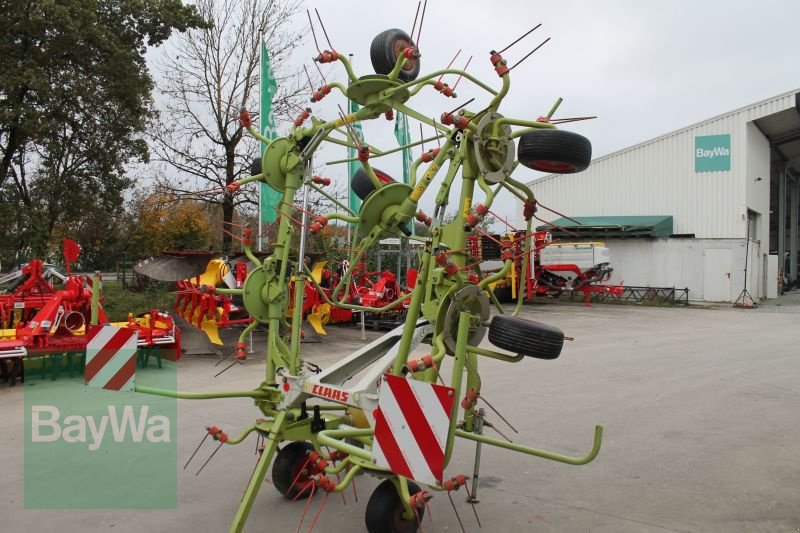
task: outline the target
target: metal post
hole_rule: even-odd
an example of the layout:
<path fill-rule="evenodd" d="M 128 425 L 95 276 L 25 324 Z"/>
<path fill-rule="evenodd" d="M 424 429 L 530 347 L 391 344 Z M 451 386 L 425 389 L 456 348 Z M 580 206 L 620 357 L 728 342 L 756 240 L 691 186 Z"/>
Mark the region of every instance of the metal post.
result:
<path fill-rule="evenodd" d="M 405 254 L 406 262 L 406 279 L 408 275 L 408 272 L 411 268 L 411 241 L 407 239 L 406 244 Z"/>
<path fill-rule="evenodd" d="M 797 178 L 793 176 L 792 183 L 790 189 L 790 231 L 789 233 L 790 273 L 789 277 L 792 282 L 796 282 L 798 277 L 798 212 L 800 209 L 800 189 Z"/>
<path fill-rule="evenodd" d="M 779 171 L 778 178 L 778 238 L 778 264 L 779 270 L 783 272 L 784 279 L 788 274 L 785 270 L 786 246 L 786 202 L 787 198 L 786 179 L 786 169 L 784 165 Z"/>
<path fill-rule="evenodd" d="M 362 309 L 360 312 L 361 333 L 361 340 L 366 340 L 365 327 L 365 313 Z"/>
<path fill-rule="evenodd" d="M 92 278 L 92 287 L 91 304 L 90 325 L 98 325 L 99 317 L 99 304 L 101 292 L 101 285 L 100 272 L 96 270 Z"/>
<path fill-rule="evenodd" d="M 398 243 L 397 258 L 397 281 L 399 287 L 402 277 L 402 260 L 403 240 L 401 237 Z"/>

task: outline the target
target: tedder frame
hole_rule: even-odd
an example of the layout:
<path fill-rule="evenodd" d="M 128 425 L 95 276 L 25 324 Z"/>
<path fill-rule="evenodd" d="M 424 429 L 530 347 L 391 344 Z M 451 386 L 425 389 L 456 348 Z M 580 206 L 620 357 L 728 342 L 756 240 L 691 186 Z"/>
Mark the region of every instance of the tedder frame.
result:
<path fill-rule="evenodd" d="M 425 483 L 430 490 L 421 490 L 406 472 L 399 473 L 376 459 L 375 426 L 388 379 L 402 379 L 437 387 L 444 357 L 453 357 L 449 384 L 435 390 L 451 397 L 440 443 L 442 454 L 433 470 L 444 469 L 450 461 L 456 439 L 477 442 L 474 484 L 477 480 L 480 445 L 489 445 L 573 465 L 587 464 L 599 454 L 603 427 L 596 426 L 591 451 L 583 457 L 570 457 L 483 435 L 483 410 L 476 408 L 481 389 L 479 358 L 486 357 L 517 364 L 529 357 L 558 358 L 565 337 L 559 329 L 519 318 L 524 291 L 519 291 L 516 305 L 507 316 L 491 293 L 490 284 L 508 273 L 517 257 L 510 242 L 503 241 L 503 267 L 498 273 L 480 278 L 466 250 L 466 237 L 485 215 L 502 188 L 523 202 L 529 237 L 537 202 L 530 188 L 511 176 L 519 164 L 540 170 L 575 173 L 589 165 L 590 145 L 581 136 L 555 128 L 553 116 L 561 100 L 536 121 L 504 117 L 498 111 L 511 86 L 511 68 L 499 52 L 491 51 L 490 61 L 502 84 L 497 91 L 464 70 L 448 68 L 417 77 L 420 53 L 410 36 L 400 30 L 387 30 L 373 40 L 372 59 L 377 73 L 357 77 L 345 55 L 324 49 L 315 60 L 321 63 L 339 62 L 345 69 L 350 85 L 328 83 L 314 93 L 316 101 L 335 89 L 362 107 L 357 111 L 326 122 L 303 111 L 288 135 L 269 141 L 256 131 L 246 109 L 239 119 L 248 132 L 265 144 L 260 172 L 228 186 L 227 195 L 250 182 L 264 182 L 281 193 L 279 225 L 272 255 L 261 261 L 251 252 L 251 239 L 246 237 L 244 251 L 255 266 L 240 289 L 215 289 L 222 294 L 240 295 L 253 322 L 242 332 L 236 358 L 245 360 L 244 339 L 259 324 L 267 326 L 265 379 L 252 390 L 188 393 L 137 386 L 136 391 L 184 399 L 252 398 L 263 416 L 235 437 L 214 426 L 207 433 L 222 444 L 236 445 L 255 432 L 263 441 L 259 458 L 229 531 L 241 531 L 274 458 L 282 464 L 280 473 L 273 467 L 273 483 L 287 496 L 296 496 L 298 488 L 338 492 L 350 485 L 356 475 L 369 474 L 385 480 L 397 490 L 375 492 L 366 512 L 368 531 L 413 530 L 432 491 L 452 490 L 465 483 L 465 476 Z M 334 218 L 356 226 L 349 266 L 326 302 L 358 311 L 379 312 L 401 304 L 411 297 L 404 324 L 318 373 L 301 358 L 301 313 L 294 313 L 287 322 L 291 278 L 300 283 L 313 279 L 304 260 L 307 239 Z M 351 274 L 371 247 L 387 236 L 401 236 L 423 243 L 416 286 L 388 306 L 373 308 L 345 303 Z M 424 152 L 412 165 L 409 184 L 387 180 L 369 161 L 387 154 L 350 134 L 349 124 L 392 115 L 396 110 L 434 128 L 442 146 Z M 363 170 L 359 187 L 364 197 L 359 212 L 352 211 L 319 188 L 321 180 L 312 175 L 312 158 L 323 141 L 354 148 Z M 450 98 L 456 95 L 440 78 L 448 74 L 463 77 L 488 94 L 486 106 L 473 112 L 464 106 L 435 119 L 411 107 L 410 100 L 428 85 Z M 344 211 L 310 219 L 307 209 L 311 189 L 325 195 Z M 435 198 L 435 213 L 429 219 L 418 207 L 440 170 L 447 167 Z M 407 229 L 416 219 L 431 224 L 429 236 L 416 237 Z M 455 199 L 455 218 L 445 224 L 445 211 Z M 294 309 L 301 309 L 305 291 L 295 290 Z M 488 331 L 489 341 L 504 351 L 479 346 Z M 277 480 L 288 460 L 291 480 Z M 428 354 L 413 360 L 413 351 L 430 345 Z M 301 221 L 295 220 L 297 194 L 301 194 Z M 523 254 L 532 253 L 528 237 Z M 473 202 L 477 192 L 483 196 L 481 203 Z M 492 302 L 498 313 L 490 318 Z M 399 149 L 420 145 L 415 141 Z M 422 164 L 428 168 L 417 176 Z"/>

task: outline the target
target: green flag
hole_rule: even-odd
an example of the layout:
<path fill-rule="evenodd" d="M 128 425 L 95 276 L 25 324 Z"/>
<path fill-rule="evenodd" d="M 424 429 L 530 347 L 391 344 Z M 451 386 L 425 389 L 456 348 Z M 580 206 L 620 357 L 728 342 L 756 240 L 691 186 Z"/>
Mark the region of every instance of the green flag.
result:
<path fill-rule="evenodd" d="M 398 112 L 395 124 L 395 136 L 400 146 L 403 146 L 410 143 L 411 139 L 408 124 L 408 120 L 405 114 Z M 410 181 L 410 172 L 413 161 L 410 147 L 402 150 L 403 174 L 403 183 L 408 184 Z M 412 234 L 416 233 L 415 232 L 414 224 L 412 220 L 411 227 Z"/>
<path fill-rule="evenodd" d="M 405 114 L 398 112 L 395 125 L 395 136 L 400 146 L 403 146 L 411 142 L 407 117 Z M 410 148 L 402 149 L 403 163 L 403 183 L 408 184 L 410 180 L 410 170 L 413 162 Z"/>
<path fill-rule="evenodd" d="M 349 198 L 349 207 L 353 212 L 358 213 L 360 209 L 361 201 L 359 197 L 354 193 L 350 185 L 355 172 L 362 167 L 359 160 L 349 162 L 348 169 L 349 176 L 348 180 Z M 363 131 L 360 122 L 354 122 L 351 125 L 359 140 L 363 141 Z M 350 99 L 348 112 L 351 114 L 357 112 L 359 109 L 359 105 Z M 357 156 L 355 148 L 348 148 L 348 158 L 354 158 Z"/>
<path fill-rule="evenodd" d="M 270 140 L 278 138 L 272 107 L 272 100 L 277 91 L 277 84 L 270 63 L 268 50 L 265 42 L 262 37 L 261 46 L 261 79 L 260 102 L 260 130 L 263 136 Z M 277 208 L 281 199 L 282 195 L 267 184 L 260 181 L 259 200 L 259 227 L 263 229 L 264 224 L 274 222 L 277 218 Z M 262 154 L 267 145 L 262 144 Z M 264 162 L 262 159 L 262 167 Z"/>

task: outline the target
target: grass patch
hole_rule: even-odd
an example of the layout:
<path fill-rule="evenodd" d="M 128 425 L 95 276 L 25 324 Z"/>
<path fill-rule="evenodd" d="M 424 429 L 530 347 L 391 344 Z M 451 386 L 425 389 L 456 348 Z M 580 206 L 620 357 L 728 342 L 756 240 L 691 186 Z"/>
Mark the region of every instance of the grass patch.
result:
<path fill-rule="evenodd" d="M 121 282 L 113 281 L 103 281 L 103 294 L 104 300 L 102 306 L 111 322 L 126 321 L 129 313 L 136 315 L 147 312 L 154 308 L 160 311 L 172 311 L 177 295 L 169 293 L 175 290 L 174 284 L 166 283 L 151 287 L 141 292 L 136 292 L 123 289 Z"/>

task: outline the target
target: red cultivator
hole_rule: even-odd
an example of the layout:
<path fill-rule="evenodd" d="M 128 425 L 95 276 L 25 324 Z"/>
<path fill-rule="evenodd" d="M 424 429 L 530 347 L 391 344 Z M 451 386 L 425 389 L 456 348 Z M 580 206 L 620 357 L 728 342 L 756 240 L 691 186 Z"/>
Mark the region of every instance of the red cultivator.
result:
<path fill-rule="evenodd" d="M 0 295 L 0 360 L 11 359 L 18 363 L 23 357 L 70 354 L 84 354 L 88 340 L 87 325 L 109 323 L 108 318 L 101 305 L 99 277 L 82 276 L 69 273 L 69 262 L 77 259 L 77 253 L 65 243 L 65 254 L 68 266 L 66 276 L 51 267 L 46 267 L 41 260 L 34 259 L 20 269 L 0 278 L 0 283 L 7 283 L 6 293 Z M 174 350 L 173 359 L 180 356 L 180 336 L 171 317 L 155 309 L 139 318 L 129 315 L 128 322 L 119 325 L 138 331 L 138 348 L 160 348 Z M 51 281 L 55 278 L 63 282 L 64 288 L 57 290 Z M 16 365 L 16 369 L 21 370 L 21 365 Z"/>
<path fill-rule="evenodd" d="M 507 276 L 495 282 L 492 288 L 499 300 L 517 299 L 518 291 L 522 291 L 528 299 L 534 295 L 557 297 L 566 292 L 571 295 L 578 292 L 584 295 L 586 305 L 590 305 L 591 296 L 596 293 L 617 296 L 622 296 L 623 285 L 609 285 L 603 284 L 611 279 L 613 270 L 605 259 L 593 264 L 557 263 L 549 263 L 548 259 L 559 255 L 545 253 L 546 247 L 582 247 L 586 249 L 603 248 L 596 243 L 585 243 L 562 245 L 552 242 L 551 235 L 548 231 L 537 231 L 530 237 L 520 230 L 503 235 L 472 235 L 468 237 L 467 246 L 469 253 L 481 263 L 501 260 L 502 249 L 510 249 L 514 259 L 514 266 Z M 526 238 L 532 239 L 534 249 L 528 254 L 523 253 Z"/>

